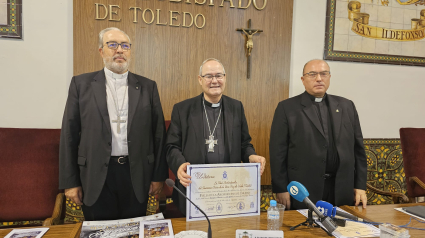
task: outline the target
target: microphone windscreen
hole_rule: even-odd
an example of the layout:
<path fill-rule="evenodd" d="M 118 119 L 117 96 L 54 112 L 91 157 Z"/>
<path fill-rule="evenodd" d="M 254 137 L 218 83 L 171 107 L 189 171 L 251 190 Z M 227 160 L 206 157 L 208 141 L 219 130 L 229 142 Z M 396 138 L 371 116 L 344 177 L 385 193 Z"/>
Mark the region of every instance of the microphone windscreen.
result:
<path fill-rule="evenodd" d="M 293 198 L 300 202 L 303 202 L 305 198 L 309 196 L 309 194 L 306 188 L 301 183 L 294 181 L 293 181 L 289 183 L 287 187 L 287 190 Z"/>
<path fill-rule="evenodd" d="M 321 212 L 326 216 L 334 217 L 331 215 L 333 215 L 332 213 L 333 209 L 333 205 L 325 201 L 323 201 L 319 200 L 316 204 L 316 206 L 319 210 Z"/>
<path fill-rule="evenodd" d="M 167 186 L 172 187 L 176 184 L 175 183 L 172 179 L 167 178 L 169 179 L 166 179 L 165 184 L 166 182 Z"/>

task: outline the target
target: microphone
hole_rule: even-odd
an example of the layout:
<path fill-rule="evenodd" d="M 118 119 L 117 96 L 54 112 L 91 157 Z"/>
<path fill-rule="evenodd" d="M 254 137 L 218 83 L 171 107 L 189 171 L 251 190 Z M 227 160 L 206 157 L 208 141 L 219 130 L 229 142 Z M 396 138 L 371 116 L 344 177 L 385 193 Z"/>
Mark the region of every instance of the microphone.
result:
<path fill-rule="evenodd" d="M 304 202 L 307 206 L 309 210 L 313 211 L 318 215 L 321 222 L 328 232 L 330 235 L 337 227 L 337 226 L 331 218 L 323 215 L 323 214 L 312 202 L 309 198 L 308 199 L 309 194 L 306 188 L 301 183 L 294 181 L 293 181 L 288 184 L 287 189 L 291 196 L 295 199 L 300 202 Z"/>
<path fill-rule="evenodd" d="M 319 200 L 316 204 L 316 205 L 321 212 L 325 215 L 333 218 L 337 215 L 351 220 L 358 221 L 363 221 L 363 219 L 357 217 L 351 214 L 343 212 L 338 210 L 336 206 L 335 207 L 331 204 L 325 201 Z"/>
<path fill-rule="evenodd" d="M 181 191 L 175 186 L 175 182 L 171 179 L 167 178 L 165 182 L 168 185 L 166 186 L 173 187 L 175 189 L 183 196 L 195 206 L 206 218 L 209 224 L 208 231 L 208 238 L 212 238 L 212 234 L 210 221 L 208 217 L 203 210 L 202 210 L 196 205 Z"/>

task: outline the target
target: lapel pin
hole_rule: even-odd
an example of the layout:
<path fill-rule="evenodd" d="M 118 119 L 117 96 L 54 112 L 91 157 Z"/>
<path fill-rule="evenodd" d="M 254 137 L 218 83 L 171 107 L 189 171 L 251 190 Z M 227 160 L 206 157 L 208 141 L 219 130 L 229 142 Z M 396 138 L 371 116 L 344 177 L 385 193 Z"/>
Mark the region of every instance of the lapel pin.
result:
<path fill-rule="evenodd" d="M 336 108 L 336 112 L 339 112 L 338 108 L 337 110 Z"/>

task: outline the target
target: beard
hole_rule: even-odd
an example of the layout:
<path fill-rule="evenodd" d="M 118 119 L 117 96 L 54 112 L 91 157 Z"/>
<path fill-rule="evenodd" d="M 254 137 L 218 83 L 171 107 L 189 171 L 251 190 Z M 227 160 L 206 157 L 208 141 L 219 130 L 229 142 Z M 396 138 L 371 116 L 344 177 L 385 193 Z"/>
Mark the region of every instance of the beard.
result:
<path fill-rule="evenodd" d="M 125 55 L 120 55 L 118 54 L 112 57 L 107 57 L 103 58 L 104 63 L 106 68 L 117 74 L 121 74 L 127 71 L 130 61 Z M 120 57 L 124 59 L 125 61 L 121 63 L 114 62 L 117 57 Z"/>

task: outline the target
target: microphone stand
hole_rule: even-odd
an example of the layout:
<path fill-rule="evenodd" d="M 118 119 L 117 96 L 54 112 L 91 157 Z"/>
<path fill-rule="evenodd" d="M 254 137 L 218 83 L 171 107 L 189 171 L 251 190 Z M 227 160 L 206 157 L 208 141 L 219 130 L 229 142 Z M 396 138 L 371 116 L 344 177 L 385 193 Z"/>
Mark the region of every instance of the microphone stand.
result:
<path fill-rule="evenodd" d="M 313 217 L 312 212 L 309 208 L 308 210 L 308 215 L 306 221 L 303 222 L 297 225 L 290 228 L 291 231 L 296 229 L 297 227 L 302 226 L 306 226 L 310 228 L 314 228 L 321 227 L 314 221 Z"/>
<path fill-rule="evenodd" d="M 319 228 L 319 226 L 323 230 L 330 236 L 332 236 L 332 234 L 330 233 L 325 229 L 318 224 L 317 223 L 313 218 L 313 213 L 311 209 L 308 209 L 308 215 L 306 221 L 303 222 L 295 226 L 291 227 L 290 228 L 291 232 L 292 231 L 301 226 L 306 226 L 310 228 Z M 322 219 L 319 220 L 322 221 Z"/>
<path fill-rule="evenodd" d="M 205 216 L 209 224 L 208 231 L 208 238 L 212 238 L 212 234 L 210 221 L 207 215 L 206 215 L 202 209 L 201 209 L 196 205 L 189 199 L 186 199 L 189 201 Z M 174 184 L 173 186 L 175 189 L 176 190 L 182 195 L 187 198 L 186 195 L 184 195 Z"/>

